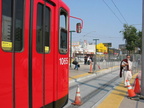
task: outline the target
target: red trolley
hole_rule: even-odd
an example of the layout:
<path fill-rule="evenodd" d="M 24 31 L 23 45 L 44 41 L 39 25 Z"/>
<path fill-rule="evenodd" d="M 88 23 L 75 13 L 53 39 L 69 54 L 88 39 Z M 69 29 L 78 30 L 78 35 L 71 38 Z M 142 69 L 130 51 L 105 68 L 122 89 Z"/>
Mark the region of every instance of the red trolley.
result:
<path fill-rule="evenodd" d="M 69 8 L 60 0 L 0 0 L 0 108 L 61 108 L 67 103 L 68 99 L 68 76 L 69 69 L 68 67 L 69 55 Z"/>

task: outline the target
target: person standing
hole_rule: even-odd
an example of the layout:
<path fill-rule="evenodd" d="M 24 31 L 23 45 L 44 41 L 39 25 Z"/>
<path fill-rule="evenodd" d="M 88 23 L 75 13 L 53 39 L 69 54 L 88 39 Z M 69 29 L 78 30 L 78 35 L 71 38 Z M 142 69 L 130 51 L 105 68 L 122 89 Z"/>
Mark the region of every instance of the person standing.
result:
<path fill-rule="evenodd" d="M 93 56 L 90 56 L 91 62 L 93 62 Z"/>
<path fill-rule="evenodd" d="M 84 59 L 84 63 L 86 66 L 87 62 L 87 57 L 88 59 L 87 55 L 85 55 Z"/>
<path fill-rule="evenodd" d="M 120 77 L 122 77 L 122 73 L 123 71 L 124 85 L 125 86 L 127 86 L 126 80 L 130 81 L 130 80 L 132 77 L 132 62 L 130 60 L 130 56 L 128 55 L 127 55 L 125 60 L 124 58 L 121 62 L 120 67 Z"/>
<path fill-rule="evenodd" d="M 91 61 L 90 56 L 88 56 L 87 60 L 87 64 L 90 65 Z"/>

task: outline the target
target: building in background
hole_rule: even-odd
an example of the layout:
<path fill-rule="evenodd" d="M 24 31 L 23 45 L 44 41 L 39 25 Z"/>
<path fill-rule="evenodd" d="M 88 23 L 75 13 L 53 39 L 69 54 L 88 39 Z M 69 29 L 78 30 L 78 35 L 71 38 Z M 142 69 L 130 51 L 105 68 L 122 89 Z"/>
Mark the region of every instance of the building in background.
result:
<path fill-rule="evenodd" d="M 102 43 L 100 43 L 95 47 L 97 48 L 97 52 L 100 53 L 106 54 L 108 52 L 108 48 Z"/>
<path fill-rule="evenodd" d="M 85 55 L 90 56 L 94 56 L 95 54 L 95 48 L 97 48 L 97 59 L 101 59 L 99 60 L 103 59 L 108 60 L 109 58 L 111 59 L 115 59 L 113 60 L 117 59 L 120 53 L 120 50 L 118 49 L 113 48 L 109 48 L 104 44 L 106 43 L 100 43 L 96 45 L 98 46 L 95 46 L 95 44 L 88 43 L 85 39 L 83 42 L 72 42 L 72 56 L 73 58 L 77 56 L 80 60 L 81 61 L 85 60 L 84 59 L 84 57 Z"/>
<path fill-rule="evenodd" d="M 119 46 L 119 50 L 120 49 L 122 54 L 127 54 L 126 45 L 127 44 L 120 44 Z"/>

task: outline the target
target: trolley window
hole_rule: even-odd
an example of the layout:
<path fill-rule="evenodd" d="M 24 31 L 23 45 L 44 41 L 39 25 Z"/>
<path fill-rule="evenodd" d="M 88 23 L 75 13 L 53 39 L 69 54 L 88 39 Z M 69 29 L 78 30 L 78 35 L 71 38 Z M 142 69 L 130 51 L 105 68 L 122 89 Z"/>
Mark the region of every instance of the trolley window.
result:
<path fill-rule="evenodd" d="M 3 0 L 2 3 L 2 42 L 1 46 L 2 44 L 2 48 L 4 51 L 8 51 L 10 52 L 14 51 L 19 52 L 23 49 L 23 20 L 24 14 L 23 16 L 24 12 L 24 0 L 15 0 L 15 5 L 13 1 L 14 0 Z"/>
<path fill-rule="evenodd" d="M 61 9 L 60 12 L 60 30 L 59 45 L 59 50 L 61 54 L 66 54 L 68 50 L 68 19 L 67 12 L 63 9 Z"/>
<path fill-rule="evenodd" d="M 36 39 L 37 43 L 36 41 L 37 44 L 36 49 L 38 53 L 49 53 L 50 49 L 50 9 L 42 4 L 39 3 L 38 5 L 37 16 L 37 41 Z"/>

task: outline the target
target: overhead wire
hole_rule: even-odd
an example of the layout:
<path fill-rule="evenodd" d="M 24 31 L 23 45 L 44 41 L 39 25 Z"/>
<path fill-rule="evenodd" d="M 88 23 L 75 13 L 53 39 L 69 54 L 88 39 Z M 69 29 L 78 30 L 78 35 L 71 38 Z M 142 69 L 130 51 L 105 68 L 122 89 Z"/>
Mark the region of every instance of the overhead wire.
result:
<path fill-rule="evenodd" d="M 117 6 L 113 0 L 111 0 L 114 5 L 124 20 L 127 24 L 128 24 L 128 23 L 122 14 Z"/>
<path fill-rule="evenodd" d="M 105 1 L 103 0 L 103 1 L 105 4 L 109 9 L 115 16 L 119 21 L 122 25 L 123 24 L 121 20 L 119 18 L 115 13 Z"/>

